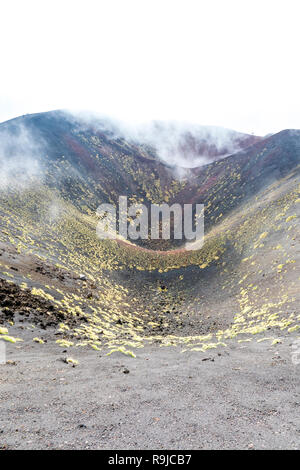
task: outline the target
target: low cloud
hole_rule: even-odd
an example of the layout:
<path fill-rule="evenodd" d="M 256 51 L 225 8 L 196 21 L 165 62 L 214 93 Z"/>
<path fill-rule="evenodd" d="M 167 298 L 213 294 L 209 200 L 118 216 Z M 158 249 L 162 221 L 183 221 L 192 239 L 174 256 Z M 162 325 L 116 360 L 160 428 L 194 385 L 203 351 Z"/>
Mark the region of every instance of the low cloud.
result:
<path fill-rule="evenodd" d="M 235 131 L 219 127 L 198 125 L 185 122 L 169 121 L 154 121 L 147 123 L 134 123 L 126 122 L 103 116 L 98 116 L 85 112 L 68 115 L 74 124 L 80 126 L 82 130 L 92 128 L 99 131 L 104 131 L 113 138 L 123 138 L 130 142 L 151 147 L 159 159 L 168 165 L 178 169 L 198 167 L 209 163 L 215 160 L 237 152 L 243 148 L 243 142 L 250 136 Z"/>
<path fill-rule="evenodd" d="M 43 174 L 41 160 L 43 146 L 43 142 L 35 137 L 30 131 L 21 124 L 15 124 L 8 129 L 3 124 L 0 129 L 0 190 L 7 190 L 24 189 L 32 184 L 42 180 Z"/>

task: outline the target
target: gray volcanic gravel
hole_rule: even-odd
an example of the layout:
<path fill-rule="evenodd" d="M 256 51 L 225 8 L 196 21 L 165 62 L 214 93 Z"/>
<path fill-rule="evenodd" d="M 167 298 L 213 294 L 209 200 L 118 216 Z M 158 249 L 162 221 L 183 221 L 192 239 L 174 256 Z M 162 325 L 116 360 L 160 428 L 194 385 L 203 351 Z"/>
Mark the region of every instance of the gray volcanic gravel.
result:
<path fill-rule="evenodd" d="M 181 354 L 178 348 L 152 346 L 136 350 L 136 359 L 117 353 L 107 356 L 105 351 L 98 352 L 79 348 L 70 348 L 65 352 L 50 340 L 53 330 L 25 330 L 22 336 L 25 341 L 18 346 L 7 344 L 7 363 L 0 365 L 0 448 L 5 449 L 300 449 L 300 365 L 293 364 L 291 357 L 293 336 L 284 337 L 282 343 L 271 346 L 269 341 L 256 342 L 257 337 L 248 343 L 229 342 L 227 347 L 203 352 L 189 352 Z M 42 335 L 48 341 L 42 345 L 32 342 L 32 337 Z M 69 355 L 80 363 L 75 367 L 62 361 Z"/>

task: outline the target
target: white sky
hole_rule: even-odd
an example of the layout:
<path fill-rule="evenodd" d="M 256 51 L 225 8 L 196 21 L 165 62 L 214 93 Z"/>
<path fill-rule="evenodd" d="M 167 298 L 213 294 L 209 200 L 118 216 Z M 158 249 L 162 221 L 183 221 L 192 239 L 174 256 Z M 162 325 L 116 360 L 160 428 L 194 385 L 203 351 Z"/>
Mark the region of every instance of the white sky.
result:
<path fill-rule="evenodd" d="M 81 109 L 94 111 L 133 121 L 143 121 L 153 119 L 173 119 L 229 127 L 237 130 L 262 134 L 288 128 L 300 128 L 300 1 L 237 0 L 95 0 L 58 0 L 6 0 L 1 2 L 0 15 L 0 121 L 23 114 L 61 108 Z"/>

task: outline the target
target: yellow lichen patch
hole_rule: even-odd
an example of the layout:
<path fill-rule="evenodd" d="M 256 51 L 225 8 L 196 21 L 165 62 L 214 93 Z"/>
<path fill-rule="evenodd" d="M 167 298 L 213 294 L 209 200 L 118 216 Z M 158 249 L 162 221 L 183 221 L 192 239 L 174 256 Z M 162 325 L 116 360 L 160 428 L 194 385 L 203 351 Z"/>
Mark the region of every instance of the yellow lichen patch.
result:
<path fill-rule="evenodd" d="M 268 234 L 268 232 L 263 232 L 259 237 L 260 240 L 266 238 Z"/>
<path fill-rule="evenodd" d="M 60 346 L 66 348 L 73 346 L 75 344 L 71 341 L 70 341 L 62 339 L 58 339 L 57 341 L 56 339 L 56 343 Z"/>
<path fill-rule="evenodd" d="M 273 345 L 280 344 L 282 341 L 278 338 L 277 338 L 273 340 L 271 344 Z"/>
<path fill-rule="evenodd" d="M 285 221 L 288 222 L 289 222 L 294 219 L 298 217 L 296 215 L 292 215 L 288 217 L 287 217 Z"/>
<path fill-rule="evenodd" d="M 257 340 L 257 344 L 258 343 L 269 340 L 274 340 L 274 338 L 272 337 L 264 337 L 266 338 L 261 338 Z"/>
<path fill-rule="evenodd" d="M 299 328 L 300 330 L 300 325 L 296 325 L 293 327 L 288 328 L 288 332 L 290 333 L 298 330 Z"/>
<path fill-rule="evenodd" d="M 22 339 L 6 335 L 2 335 L 0 339 L 11 343 L 14 343 L 22 341 Z"/>
<path fill-rule="evenodd" d="M 69 331 L 70 329 L 67 324 L 66 326 L 64 323 L 60 323 L 59 326 L 59 330 L 57 330 L 62 332 L 65 331 Z"/>
<path fill-rule="evenodd" d="M 74 366 L 77 366 L 79 363 L 79 361 L 75 359 L 74 359 L 71 357 L 67 357 L 65 360 L 65 362 Z"/>
<path fill-rule="evenodd" d="M 44 344 L 44 341 L 41 339 L 37 337 L 36 337 L 32 339 L 34 340 L 32 341 L 39 343 L 40 344 Z"/>
<path fill-rule="evenodd" d="M 33 288 L 31 292 L 33 296 L 34 295 L 39 296 L 47 300 L 54 300 L 54 297 L 51 295 L 45 292 L 41 289 L 39 289 Z"/>
<path fill-rule="evenodd" d="M 111 349 L 111 351 L 110 352 L 106 354 L 108 356 L 115 352 L 121 352 L 123 354 L 128 355 L 134 358 L 136 358 L 136 356 L 133 352 L 122 347 L 118 347 L 120 348 L 115 348 Z"/>

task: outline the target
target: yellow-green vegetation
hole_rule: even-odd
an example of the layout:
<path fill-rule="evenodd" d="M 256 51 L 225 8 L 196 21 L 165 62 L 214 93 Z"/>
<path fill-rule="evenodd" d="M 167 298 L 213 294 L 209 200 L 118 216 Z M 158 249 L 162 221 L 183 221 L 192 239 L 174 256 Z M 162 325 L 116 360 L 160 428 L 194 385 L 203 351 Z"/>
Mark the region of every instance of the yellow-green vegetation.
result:
<path fill-rule="evenodd" d="M 6 335 L 2 335 L 1 334 L 0 339 L 11 343 L 16 343 L 20 341 L 22 341 L 22 339 Z"/>
<path fill-rule="evenodd" d="M 77 366 L 79 363 L 79 361 L 75 359 L 74 359 L 71 357 L 67 357 L 65 361 L 65 362 L 74 366 Z"/>
<path fill-rule="evenodd" d="M 33 341 L 40 344 L 44 344 L 44 341 L 41 339 L 37 337 L 33 338 Z"/>

